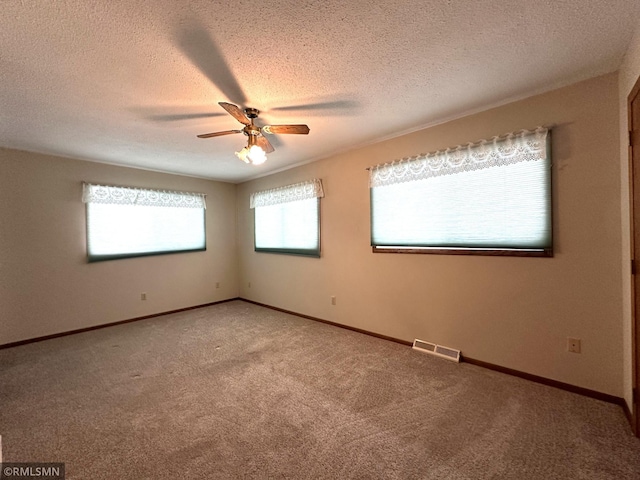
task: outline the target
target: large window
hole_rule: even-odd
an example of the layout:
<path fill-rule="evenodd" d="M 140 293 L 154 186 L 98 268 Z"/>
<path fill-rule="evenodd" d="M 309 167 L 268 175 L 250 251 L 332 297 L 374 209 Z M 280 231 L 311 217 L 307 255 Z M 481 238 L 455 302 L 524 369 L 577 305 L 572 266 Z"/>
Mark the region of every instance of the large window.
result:
<path fill-rule="evenodd" d="M 196 193 L 160 191 L 138 188 L 84 184 L 83 189 L 83 200 L 86 204 L 87 228 L 87 251 L 89 261 L 94 261 L 181 252 L 206 250 L 205 217 L 205 195 Z"/>
<path fill-rule="evenodd" d="M 432 153 L 377 166 L 370 168 L 372 244 L 375 252 L 428 253 L 455 253 L 548 256 L 552 256 L 551 211 L 551 171 L 548 129 L 539 128 L 534 131 L 524 131 L 465 146 Z"/>
<path fill-rule="evenodd" d="M 255 251 L 262 252 L 280 253 L 320 257 L 320 199 L 323 195 L 322 184 L 318 178 L 310 181 L 255 193 L 251 195 L 251 206 L 254 210 Z"/>

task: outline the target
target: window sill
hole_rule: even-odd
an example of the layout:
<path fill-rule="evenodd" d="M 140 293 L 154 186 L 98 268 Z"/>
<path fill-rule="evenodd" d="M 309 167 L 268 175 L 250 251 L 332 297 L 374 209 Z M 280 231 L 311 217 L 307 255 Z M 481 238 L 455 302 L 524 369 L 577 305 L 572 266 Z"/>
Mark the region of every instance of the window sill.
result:
<path fill-rule="evenodd" d="M 116 254 L 94 255 L 89 254 L 87 257 L 89 263 L 123 259 L 137 258 L 164 255 L 169 255 L 181 253 L 198 252 L 207 251 L 206 247 L 200 248 L 181 250 L 172 250 L 152 252 L 132 253 Z"/>
<path fill-rule="evenodd" d="M 316 258 L 320 258 L 321 256 L 319 250 L 290 249 L 263 248 L 262 248 L 254 248 L 255 253 L 268 253 L 286 255 L 298 256 Z"/>
<path fill-rule="evenodd" d="M 499 256 L 532 257 L 554 257 L 553 249 L 495 249 L 473 248 L 453 248 L 431 247 L 384 247 L 372 246 L 372 253 L 390 253 L 415 254 L 461 255 Z"/>

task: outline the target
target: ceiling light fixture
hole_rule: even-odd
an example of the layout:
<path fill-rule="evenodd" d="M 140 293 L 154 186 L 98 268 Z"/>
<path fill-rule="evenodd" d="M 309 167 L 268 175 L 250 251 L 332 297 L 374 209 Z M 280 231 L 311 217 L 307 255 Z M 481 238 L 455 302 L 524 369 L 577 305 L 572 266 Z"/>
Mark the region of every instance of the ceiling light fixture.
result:
<path fill-rule="evenodd" d="M 303 124 L 291 125 L 267 125 L 260 127 L 254 124 L 254 119 L 257 118 L 260 112 L 254 108 L 246 108 L 242 110 L 236 105 L 225 102 L 218 102 L 222 107 L 237 120 L 245 126 L 241 129 L 216 132 L 198 135 L 198 138 L 208 138 L 221 136 L 231 134 L 242 133 L 248 137 L 248 141 L 247 146 L 235 153 L 238 158 L 247 164 L 258 165 L 263 164 L 266 160 L 266 154 L 274 151 L 273 147 L 268 140 L 263 134 L 309 134 L 309 127 Z"/>
<path fill-rule="evenodd" d="M 242 148 L 239 152 L 235 152 L 236 156 L 240 159 L 246 163 L 257 165 L 264 163 L 267 160 L 265 151 L 257 145 L 253 145 Z"/>

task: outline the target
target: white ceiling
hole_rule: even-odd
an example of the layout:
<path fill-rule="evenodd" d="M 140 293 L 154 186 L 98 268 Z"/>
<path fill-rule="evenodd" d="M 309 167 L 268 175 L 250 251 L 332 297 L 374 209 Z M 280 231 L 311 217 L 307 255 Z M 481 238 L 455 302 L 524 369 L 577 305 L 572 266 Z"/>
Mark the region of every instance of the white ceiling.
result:
<path fill-rule="evenodd" d="M 181 1 L 177 0 L 2 0 L 0 11 L 0 146 L 234 182 L 238 182 L 470 112 L 618 69 L 640 15 L 639 0 L 452 0 L 392 1 L 290 0 Z M 262 110 L 258 124 L 308 123 L 311 134 L 269 136 L 276 149 L 262 166 L 245 165 L 232 154 L 246 143 L 242 134 L 199 140 L 197 134 L 243 127 L 216 104 L 222 100 Z"/>

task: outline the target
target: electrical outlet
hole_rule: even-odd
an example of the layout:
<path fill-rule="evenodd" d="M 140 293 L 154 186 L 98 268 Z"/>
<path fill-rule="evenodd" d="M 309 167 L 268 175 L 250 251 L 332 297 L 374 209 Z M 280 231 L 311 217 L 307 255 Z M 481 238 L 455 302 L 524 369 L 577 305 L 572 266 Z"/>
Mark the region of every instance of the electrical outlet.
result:
<path fill-rule="evenodd" d="M 331 296 L 331 303 L 332 305 L 336 305 L 336 298 L 335 296 Z"/>
<path fill-rule="evenodd" d="M 568 352 L 577 353 L 581 353 L 581 339 L 571 338 L 567 338 L 567 348 Z"/>
<path fill-rule="evenodd" d="M 216 289 L 220 288 L 220 282 L 216 282 L 215 287 Z"/>
<path fill-rule="evenodd" d="M 141 293 L 140 297 L 142 301 L 146 301 L 147 299 L 147 294 L 148 293 L 145 292 Z"/>

